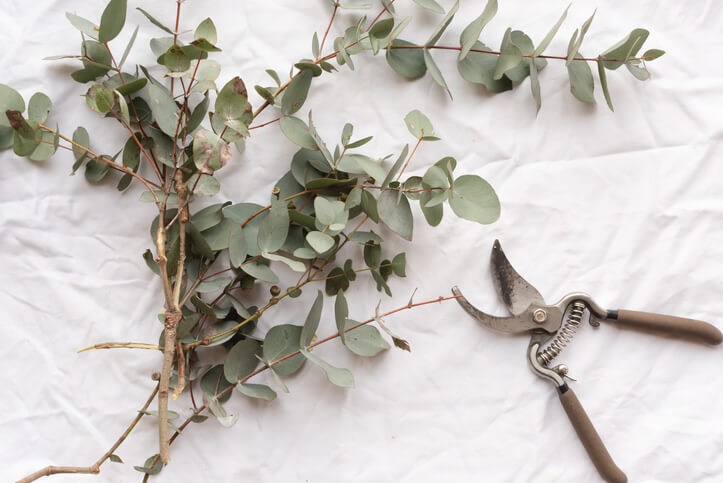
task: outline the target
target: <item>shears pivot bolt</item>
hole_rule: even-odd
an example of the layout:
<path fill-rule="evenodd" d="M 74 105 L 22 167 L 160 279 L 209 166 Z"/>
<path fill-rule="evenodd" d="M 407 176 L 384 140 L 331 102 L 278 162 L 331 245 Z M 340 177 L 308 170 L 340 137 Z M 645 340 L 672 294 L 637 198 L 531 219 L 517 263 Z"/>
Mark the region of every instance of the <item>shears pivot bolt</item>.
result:
<path fill-rule="evenodd" d="M 534 311 L 533 316 L 533 320 L 538 323 L 544 323 L 547 319 L 547 314 L 545 310 L 541 309 L 538 309 Z"/>

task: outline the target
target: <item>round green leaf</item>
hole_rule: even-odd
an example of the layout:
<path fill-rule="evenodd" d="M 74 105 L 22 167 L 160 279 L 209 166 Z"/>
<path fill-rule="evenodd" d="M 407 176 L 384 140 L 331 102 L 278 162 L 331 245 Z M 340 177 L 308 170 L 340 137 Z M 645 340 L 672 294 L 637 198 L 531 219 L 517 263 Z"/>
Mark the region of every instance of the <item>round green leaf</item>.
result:
<path fill-rule="evenodd" d="M 375 356 L 384 350 L 388 350 L 390 346 L 388 342 L 384 340 L 377 328 L 367 324 L 350 331 L 345 334 L 344 344 L 355 354 L 360 356 L 369 357 Z M 345 324 L 347 329 L 357 324 L 357 322 L 348 319 Z"/>
<path fill-rule="evenodd" d="M 273 327 L 269 330 L 264 339 L 263 348 L 263 357 L 266 362 L 271 363 L 284 357 L 300 349 L 299 343 L 302 327 L 288 324 L 282 324 Z M 272 366 L 277 375 L 286 376 L 292 374 L 301 368 L 305 361 L 304 357 L 298 354 Z"/>
<path fill-rule="evenodd" d="M 5 113 L 9 110 L 23 112 L 25 111 L 25 103 L 21 95 L 12 88 L 4 84 L 0 84 L 0 126 L 7 127 L 11 126 L 9 121 Z"/>
<path fill-rule="evenodd" d="M 211 399 L 215 398 L 219 394 L 232 385 L 232 384 L 228 382 L 224 376 L 224 366 L 219 364 L 210 369 L 201 379 L 200 386 L 204 395 Z M 218 397 L 219 403 L 224 403 L 231 397 L 231 391 Z"/>
<path fill-rule="evenodd" d="M 257 366 L 259 361 L 256 356 L 260 354 L 260 343 L 253 339 L 244 339 L 235 344 L 228 354 L 224 363 L 224 374 L 227 381 L 235 384 L 240 380 L 253 372 Z"/>
<path fill-rule="evenodd" d="M 421 48 L 407 48 L 416 44 L 400 39 L 395 39 L 387 51 L 386 56 L 387 61 L 394 71 L 405 78 L 412 79 L 416 79 L 425 75 L 427 69 L 424 58 L 424 55 Z"/>
<path fill-rule="evenodd" d="M 97 183 L 104 179 L 110 170 L 110 166 L 104 161 L 90 160 L 86 165 L 85 175 L 86 179 L 92 183 Z"/>
<path fill-rule="evenodd" d="M 310 133 L 309 128 L 303 120 L 293 116 L 283 116 L 280 120 L 280 127 L 284 135 L 291 141 L 301 147 L 310 150 L 318 150 L 316 143 Z"/>
<path fill-rule="evenodd" d="M 262 399 L 269 401 L 276 399 L 277 395 L 271 388 L 265 385 L 261 384 L 256 384 L 245 383 L 241 384 L 237 384 L 236 388 L 243 394 L 249 397 L 255 398 Z"/>
<path fill-rule="evenodd" d="M 38 92 L 31 97 L 28 104 L 28 118 L 39 123 L 44 123 L 47 119 L 52 106 L 52 102 L 48 96 L 42 93 Z"/>
<path fill-rule="evenodd" d="M 418 110 L 413 110 L 406 115 L 404 119 L 408 129 L 411 134 L 418 139 L 427 136 L 434 136 L 434 129 L 432 124 L 426 116 Z"/>
<path fill-rule="evenodd" d="M 270 269 L 268 265 L 261 263 L 258 260 L 253 262 L 243 264 L 240 268 L 246 273 L 259 280 L 264 281 L 270 283 L 278 283 L 279 279 L 277 275 Z"/>
<path fill-rule="evenodd" d="M 462 218 L 484 224 L 489 224 L 497 220 L 500 214 L 500 205 L 499 200 L 493 188 L 483 179 L 476 175 L 463 175 L 456 179 L 453 186 L 449 203 L 453 211 Z"/>
<path fill-rule="evenodd" d="M 211 18 L 207 18 L 201 22 L 197 28 L 194 34 L 194 40 L 204 39 L 211 43 L 215 45 L 217 42 L 217 33 L 216 28 Z"/>
<path fill-rule="evenodd" d="M 306 235 L 306 239 L 309 244 L 316 252 L 320 254 L 324 253 L 333 247 L 334 243 L 334 239 L 328 235 L 324 233 L 317 231 L 311 231 Z"/>

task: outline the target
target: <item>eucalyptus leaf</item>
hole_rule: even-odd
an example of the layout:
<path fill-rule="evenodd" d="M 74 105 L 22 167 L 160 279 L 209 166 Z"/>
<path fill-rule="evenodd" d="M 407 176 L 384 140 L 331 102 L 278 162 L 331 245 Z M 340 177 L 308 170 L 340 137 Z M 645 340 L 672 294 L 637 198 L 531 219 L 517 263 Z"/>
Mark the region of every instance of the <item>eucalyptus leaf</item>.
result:
<path fill-rule="evenodd" d="M 168 91 L 164 88 L 151 84 L 148 88 L 150 100 L 150 106 L 156 121 L 160 129 L 171 138 L 175 137 L 177 128 L 179 124 L 180 111 L 178 107 Z"/>
<path fill-rule="evenodd" d="M 315 141 L 309 132 L 309 128 L 303 120 L 293 116 L 285 116 L 280 118 L 280 127 L 284 135 L 292 142 L 305 149 L 314 150 L 318 149 Z"/>
<path fill-rule="evenodd" d="M 99 32 L 95 24 L 89 20 L 74 14 L 67 12 L 66 17 L 74 27 L 87 36 L 94 40 L 98 40 L 98 36 Z"/>
<path fill-rule="evenodd" d="M 229 232 L 229 244 L 228 242 L 230 260 L 233 267 L 240 267 L 245 261 L 248 251 L 248 247 L 245 235 L 244 236 L 243 229 L 237 224 L 233 224 Z"/>
<path fill-rule="evenodd" d="M 21 95 L 14 89 L 4 84 L 0 84 L 0 126 L 5 127 L 11 127 L 10 121 L 6 115 L 6 111 L 16 111 L 20 113 L 25 112 L 25 103 Z"/>
<path fill-rule="evenodd" d="M 294 78 L 286 89 L 282 101 L 282 115 L 290 115 L 298 111 L 304 103 L 308 94 L 313 74 L 310 70 L 304 70 Z"/>
<path fill-rule="evenodd" d="M 258 365 L 259 360 L 256 356 L 261 354 L 261 345 L 258 341 L 251 339 L 245 339 L 236 343 L 227 354 L 223 367 L 226 380 L 231 383 L 236 383 L 253 372 Z"/>
<path fill-rule="evenodd" d="M 355 354 L 364 357 L 373 357 L 377 355 L 382 351 L 390 349 L 390 345 L 381 335 L 378 329 L 368 324 L 355 328 L 346 333 L 344 345 Z M 345 331 L 358 324 L 358 323 L 352 320 L 347 320 L 345 324 Z"/>
<path fill-rule="evenodd" d="M 208 293 L 215 292 L 219 290 L 223 289 L 229 285 L 233 281 L 233 277 L 218 277 L 211 280 L 207 280 L 200 283 L 195 289 L 196 292 L 203 293 Z"/>
<path fill-rule="evenodd" d="M 567 6 L 565 10 L 561 16 L 546 35 L 534 51 L 534 55 L 535 57 L 543 54 L 558 31 L 561 25 L 565 19 L 567 15 L 570 5 Z"/>
<path fill-rule="evenodd" d="M 414 0 L 414 2 L 425 8 L 440 14 L 444 14 L 445 12 L 443 7 L 438 3 L 434 0 Z"/>
<path fill-rule="evenodd" d="M 319 324 L 323 305 L 323 293 L 319 290 L 316 298 L 310 309 L 301 332 L 299 342 L 301 348 L 308 347 L 311 343 L 314 337 Z"/>
<path fill-rule="evenodd" d="M 524 32 L 517 30 L 511 31 L 511 40 L 520 50 L 523 55 L 522 61 L 514 68 L 509 70 L 505 73 L 505 77 L 509 78 L 513 82 L 518 83 L 523 81 L 530 74 L 530 65 L 533 59 L 529 57 L 525 57 L 533 54 L 534 46 L 532 40 Z M 538 74 L 547 64 L 547 59 L 535 57 L 534 61 Z"/>
<path fill-rule="evenodd" d="M 378 205 L 378 211 L 380 220 L 393 231 L 411 242 L 413 229 L 413 218 L 410 206 L 406 196 L 398 196 L 396 192 L 391 190 L 386 190 L 381 193 Z"/>
<path fill-rule="evenodd" d="M 281 255 L 269 253 L 262 253 L 262 256 L 268 260 L 273 261 L 277 261 L 285 264 L 294 271 L 299 273 L 303 273 L 307 271 L 307 268 L 305 264 L 299 261 L 291 259 L 287 257 Z"/>
<path fill-rule="evenodd" d="M 174 34 L 173 30 L 172 30 L 164 25 L 150 14 L 146 11 L 139 7 L 135 8 L 142 13 L 151 23 L 167 33 L 172 35 Z"/>
<path fill-rule="evenodd" d="M 258 243 L 259 247 L 262 252 L 272 253 L 280 249 L 283 245 L 287 237 L 289 229 L 289 216 L 286 202 L 281 200 L 277 200 L 272 203 L 268 214 L 261 223 L 258 234 Z"/>
<path fill-rule="evenodd" d="M 449 202 L 450 206 L 457 216 L 471 221 L 475 221 L 482 224 L 490 224 L 498 219 L 500 212 L 500 206 L 498 197 L 491 186 L 484 180 L 480 177 L 475 175 L 463 175 L 455 180 Z"/>
<path fill-rule="evenodd" d="M 194 33 L 194 40 L 204 39 L 213 44 L 217 44 L 217 33 L 216 28 L 211 18 L 207 18 L 199 24 Z"/>
<path fill-rule="evenodd" d="M 423 55 L 426 67 L 434 81 L 444 89 L 447 91 L 448 95 L 452 98 L 452 95 L 440 70 L 436 64 L 431 54 L 428 49 L 424 49 Z"/>
<path fill-rule="evenodd" d="M 577 55 L 586 34 L 593 19 L 595 15 L 595 11 L 583 24 L 580 29 L 578 34 L 573 37 L 575 41 L 571 41 L 569 45 L 567 54 L 566 65 L 569 65 Z"/>
<path fill-rule="evenodd" d="M 406 253 L 398 253 L 393 259 L 391 263 L 391 268 L 394 274 L 400 277 L 406 277 Z"/>
<path fill-rule="evenodd" d="M 600 82 L 606 102 L 611 111 L 615 111 L 614 110 L 608 86 L 606 74 L 604 65 L 601 59 L 599 57 L 597 60 L 597 65 Z"/>
<path fill-rule="evenodd" d="M 643 54 L 643 58 L 648 61 L 651 61 L 656 59 L 660 57 L 665 54 L 665 51 L 658 49 L 649 49 Z"/>
<path fill-rule="evenodd" d="M 246 396 L 259 399 L 263 399 L 269 401 L 276 399 L 277 395 L 271 388 L 265 385 L 261 384 L 256 384 L 245 383 L 241 384 L 237 384 L 236 387 L 237 390 Z"/>
<path fill-rule="evenodd" d="M 231 152 L 227 143 L 221 140 L 219 136 L 212 132 L 201 128 L 194 136 L 193 145 L 193 157 L 194 163 L 201 173 L 210 174 L 226 165 L 231 157 Z"/>
<path fill-rule="evenodd" d="M 343 291 L 338 291 L 336 295 L 334 312 L 335 310 L 335 320 L 340 339 L 342 343 L 346 344 L 345 340 L 346 336 L 345 331 L 346 327 L 346 323 L 348 315 L 348 304 Z"/>
<path fill-rule="evenodd" d="M 459 60 L 463 60 L 474 46 L 478 40 L 483 29 L 495 15 L 498 7 L 497 0 L 488 0 L 481 15 L 474 20 L 463 30 L 460 39 L 461 48 L 459 56 Z"/>
<path fill-rule="evenodd" d="M 442 35 L 451 22 L 459 8 L 459 0 L 455 0 L 454 4 L 446 14 L 445 16 L 439 24 L 435 29 L 426 43 L 425 46 L 434 46 Z"/>
<path fill-rule="evenodd" d="M 35 121 L 39 123 L 44 123 L 47 119 L 52 106 L 52 102 L 48 96 L 42 93 L 38 92 L 31 97 L 28 103 L 28 119 Z"/>
<path fill-rule="evenodd" d="M 600 57 L 603 61 L 605 68 L 612 70 L 618 69 L 631 57 L 636 55 L 649 35 L 648 30 L 637 28 L 630 32 L 627 36 L 601 54 Z"/>
<path fill-rule="evenodd" d="M 421 48 L 410 48 L 416 45 L 412 43 L 401 39 L 395 39 L 387 50 L 386 55 L 386 60 L 395 72 L 408 79 L 416 79 L 424 76 L 427 70 L 423 52 Z"/>
<path fill-rule="evenodd" d="M 346 388 L 354 388 L 354 380 L 353 376 L 349 370 L 335 367 L 319 358 L 307 350 L 302 348 L 301 353 L 304 357 L 324 370 L 329 381 L 338 386 Z"/>
<path fill-rule="evenodd" d="M 434 129 L 430 120 L 420 111 L 415 109 L 407 114 L 404 119 L 406 125 L 410 133 L 416 138 L 420 138 L 434 135 Z"/>
<path fill-rule="evenodd" d="M 237 76 L 228 81 L 217 95 L 215 103 L 215 115 L 224 121 L 232 119 L 237 119 L 242 121 L 248 126 L 252 119 L 251 105 L 248 102 L 248 92 L 242 79 Z"/>
<path fill-rule="evenodd" d="M 512 29 L 508 28 L 504 35 L 495 69 L 493 76 L 493 79 L 498 80 L 508 71 L 518 66 L 522 61 L 522 53 L 519 47 L 514 44 L 511 38 Z"/>
<path fill-rule="evenodd" d="M 233 385 L 232 383 L 228 382 L 224 376 L 224 366 L 220 364 L 213 367 L 201 378 L 200 387 L 204 395 L 209 399 L 215 399 L 220 403 L 225 403 L 231 396 L 230 392 L 220 395 L 224 390 Z"/>
<path fill-rule="evenodd" d="M 300 348 L 299 343 L 302 327 L 288 324 L 281 324 L 273 327 L 268 331 L 264 339 L 263 348 L 263 360 L 270 364 L 283 358 L 299 350 Z M 277 363 L 272 366 L 274 372 L 279 375 L 284 376 L 288 376 L 299 370 L 306 360 L 299 353 L 281 362 Z"/>
<path fill-rule="evenodd" d="M 361 205 L 362 209 L 372 221 L 378 223 L 379 221 L 378 205 L 377 201 L 371 193 L 367 190 L 363 190 L 361 197 Z"/>
<path fill-rule="evenodd" d="M 334 246 L 334 239 L 330 236 L 324 233 L 317 231 L 310 231 L 306 236 L 306 240 L 309 244 L 317 253 L 322 254 L 326 252 Z"/>
<path fill-rule="evenodd" d="M 246 273 L 259 280 L 264 281 L 270 283 L 278 283 L 279 281 L 278 277 L 271 269 L 268 265 L 261 263 L 257 260 L 255 261 L 243 264 L 240 268 Z"/>
<path fill-rule="evenodd" d="M 575 97 L 582 102 L 595 103 L 593 92 L 594 88 L 594 81 L 591 69 L 587 61 L 575 60 L 570 63 L 567 67 L 570 83 L 570 90 Z"/>
<path fill-rule="evenodd" d="M 101 17 L 98 35 L 98 40 L 103 43 L 108 42 L 116 37 L 121 31 L 125 23 L 127 6 L 127 0 L 110 0 Z"/>
<path fill-rule="evenodd" d="M 512 89 L 512 82 L 508 77 L 504 76 L 496 80 L 494 78 L 494 72 L 497 64 L 498 56 L 494 54 L 490 54 L 478 51 L 491 51 L 490 48 L 481 42 L 477 41 L 473 45 L 472 49 L 464 59 L 458 60 L 457 64 L 458 70 L 463 79 L 472 83 L 484 85 L 487 90 L 492 93 L 497 93 Z"/>
<path fill-rule="evenodd" d="M 531 62 L 529 67 L 530 71 L 530 78 L 531 92 L 536 105 L 536 111 L 539 112 L 541 105 L 541 90 L 539 81 L 537 68 L 534 62 Z"/>

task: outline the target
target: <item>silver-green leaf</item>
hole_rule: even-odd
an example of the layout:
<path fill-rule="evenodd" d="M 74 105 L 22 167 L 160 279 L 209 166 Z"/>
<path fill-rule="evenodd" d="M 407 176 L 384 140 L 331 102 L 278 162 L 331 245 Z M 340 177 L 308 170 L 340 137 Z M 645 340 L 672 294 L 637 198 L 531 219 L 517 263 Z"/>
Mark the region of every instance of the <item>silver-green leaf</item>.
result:
<path fill-rule="evenodd" d="M 513 42 L 511 38 L 511 28 L 508 28 L 504 35 L 494 73 L 493 79 L 498 80 L 508 71 L 516 67 L 521 63 L 523 58 L 521 50 Z"/>
<path fill-rule="evenodd" d="M 329 381 L 338 386 L 346 388 L 354 388 L 354 380 L 353 376 L 349 370 L 342 368 L 338 368 L 321 359 L 307 350 L 302 348 L 301 353 L 304 357 L 324 370 Z"/>
<path fill-rule="evenodd" d="M 268 215 L 263 219 L 259 228 L 258 237 L 258 243 L 259 247 L 262 252 L 273 253 L 280 249 L 283 245 L 288 235 L 289 229 L 289 216 L 286 202 L 280 200 L 276 200 L 272 203 Z"/>
<path fill-rule="evenodd" d="M 300 335 L 299 343 L 302 348 L 307 347 L 311 344 L 319 324 L 323 305 L 323 295 L 320 289 L 317 293 L 317 297 L 311 307 L 306 319 Z"/>
<path fill-rule="evenodd" d="M 460 38 L 461 49 L 458 59 L 463 60 L 468 54 L 478 40 L 483 29 L 495 15 L 498 7 L 497 0 L 488 0 L 486 5 L 481 15 L 468 25 L 463 31 Z"/>
<path fill-rule="evenodd" d="M 575 60 L 570 63 L 567 67 L 570 83 L 570 90 L 575 97 L 582 102 L 595 103 L 593 92 L 594 90 L 594 81 L 591 69 L 587 61 Z"/>
<path fill-rule="evenodd" d="M 127 0 L 110 0 L 101 17 L 98 35 L 99 42 L 103 43 L 108 42 L 116 37 L 121 31 L 125 23 L 127 6 Z"/>
<path fill-rule="evenodd" d="M 497 220 L 500 214 L 500 205 L 499 200 L 493 188 L 483 179 L 476 175 L 463 175 L 456 179 L 453 185 L 449 203 L 453 211 L 460 217 L 471 221 L 475 221 L 482 224 L 489 224 Z"/>
<path fill-rule="evenodd" d="M 399 196 L 397 192 L 393 190 L 385 190 L 381 195 L 377 207 L 380 220 L 393 231 L 408 240 L 412 240 L 413 228 L 413 217 L 409 203 L 405 195 Z"/>

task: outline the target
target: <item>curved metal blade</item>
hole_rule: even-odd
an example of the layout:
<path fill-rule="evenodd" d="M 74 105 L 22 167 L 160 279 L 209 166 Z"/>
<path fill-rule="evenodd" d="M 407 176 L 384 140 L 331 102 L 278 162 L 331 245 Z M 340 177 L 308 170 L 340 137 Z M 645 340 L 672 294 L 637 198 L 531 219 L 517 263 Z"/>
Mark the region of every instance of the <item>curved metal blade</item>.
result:
<path fill-rule="evenodd" d="M 500 317 L 487 314 L 474 307 L 463 295 L 456 285 L 452 290 L 457 299 L 458 303 L 471 315 L 487 327 L 500 331 L 510 333 L 522 333 L 534 330 L 541 330 L 550 333 L 554 333 L 557 328 L 553 320 L 549 319 L 542 324 L 534 322 L 532 315 L 533 311 L 531 307 L 527 310 L 513 316 L 507 317 Z"/>
<path fill-rule="evenodd" d="M 494 282 L 500 296 L 511 313 L 516 315 L 520 314 L 532 304 L 539 305 L 545 305 L 544 299 L 538 291 L 528 282 L 521 276 L 517 272 L 510 263 L 501 247 L 499 240 L 495 240 L 491 254 L 491 262 Z"/>

